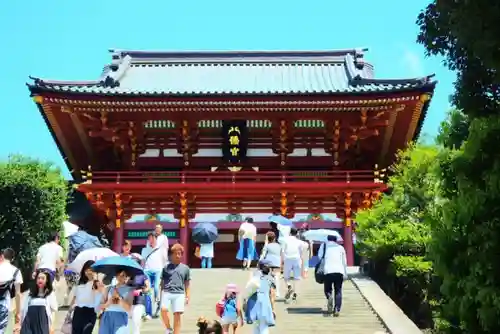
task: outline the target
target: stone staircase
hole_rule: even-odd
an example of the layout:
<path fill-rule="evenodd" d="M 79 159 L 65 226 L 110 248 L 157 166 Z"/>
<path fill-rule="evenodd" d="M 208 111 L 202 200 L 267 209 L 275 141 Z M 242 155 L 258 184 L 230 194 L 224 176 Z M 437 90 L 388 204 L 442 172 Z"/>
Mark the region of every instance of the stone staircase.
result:
<path fill-rule="evenodd" d="M 321 285 L 316 284 L 312 276 L 300 282 L 298 286 L 299 297 L 296 303 L 286 304 L 281 301 L 277 301 L 277 326 L 271 329 L 271 333 L 285 333 L 289 334 L 300 333 L 330 334 L 335 333 L 364 334 L 376 334 L 387 333 L 385 328 L 356 288 L 350 281 L 345 281 L 343 307 L 340 317 L 335 318 L 323 315 L 326 304 Z M 192 273 L 192 292 L 191 301 L 183 318 L 183 328 L 182 333 L 189 334 L 197 333 L 196 321 L 200 315 L 209 318 L 215 318 L 215 304 L 222 296 L 226 283 L 236 283 L 239 287 L 243 288 L 251 272 L 235 269 L 212 269 L 208 270 L 194 269 Z M 143 324 L 142 334 L 164 333 L 160 319 L 154 319 Z M 65 311 L 59 311 L 56 320 L 56 329 L 60 328 L 65 315 Z M 243 334 L 251 334 L 253 328 L 246 324 L 238 333 Z"/>

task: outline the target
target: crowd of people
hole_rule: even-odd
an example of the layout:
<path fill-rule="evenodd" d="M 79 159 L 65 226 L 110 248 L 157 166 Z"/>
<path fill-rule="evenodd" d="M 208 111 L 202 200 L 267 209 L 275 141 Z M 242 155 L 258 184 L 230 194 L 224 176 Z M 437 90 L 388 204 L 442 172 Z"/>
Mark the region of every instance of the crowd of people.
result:
<path fill-rule="evenodd" d="M 162 225 L 158 224 L 148 235 L 147 243 L 140 254 L 131 252 L 132 244 L 125 240 L 121 256 L 133 259 L 144 269 L 140 274 L 133 274 L 125 268 L 117 268 L 110 283 L 94 270 L 94 261 L 86 261 L 79 273 L 66 273 L 73 296 L 69 302 L 69 309 L 62 330 L 65 334 L 91 334 L 97 325 L 100 334 L 139 334 L 143 322 L 160 316 L 167 334 L 179 334 L 182 326 L 181 319 L 190 298 L 191 269 L 181 262 L 184 250 L 181 244 L 170 245 L 162 230 Z M 244 289 L 228 283 L 222 300 L 215 301 L 217 318 L 214 322 L 200 317 L 198 324 L 201 333 L 223 333 L 236 332 L 243 322 L 254 325 L 254 333 L 269 333 L 269 328 L 275 326 L 275 300 L 281 296 L 280 281 L 285 282 L 284 301 L 288 302 L 298 299 L 298 281 L 306 277 L 312 252 L 312 243 L 300 237 L 306 226 L 300 230 L 271 222 L 270 229 L 265 236 L 265 244 L 259 255 L 256 246 L 257 229 L 250 218 L 240 225 L 239 234 L 240 248 L 236 257 L 242 261 L 243 270 L 250 270 L 252 263 L 257 263 L 257 269 L 250 274 L 250 278 Z M 14 321 L 14 330 L 22 334 L 54 334 L 54 320 L 58 306 L 55 291 L 59 270 L 66 266 L 59 237 L 56 233 L 48 242 L 39 248 L 34 266 L 32 285 L 21 299 L 22 274 L 12 263 L 15 256 L 14 251 L 9 248 L 3 250 L 0 256 L 0 334 L 5 334 L 10 319 Z M 342 284 L 347 274 L 345 250 L 337 242 L 336 235 L 332 235 L 321 245 L 318 256 L 323 262 L 323 282 L 328 312 L 338 316 L 341 308 L 342 294 Z M 213 256 L 213 244 L 202 251 L 204 267 L 210 267 Z"/>

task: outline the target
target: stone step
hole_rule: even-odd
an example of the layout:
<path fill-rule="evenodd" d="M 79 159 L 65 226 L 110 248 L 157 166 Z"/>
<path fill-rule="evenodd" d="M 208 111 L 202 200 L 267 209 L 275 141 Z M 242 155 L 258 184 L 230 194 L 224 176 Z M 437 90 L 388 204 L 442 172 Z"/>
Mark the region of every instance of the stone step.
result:
<path fill-rule="evenodd" d="M 277 300 L 277 315 L 276 326 L 271 329 L 271 333 L 285 333 L 289 334 L 300 333 L 329 334 L 334 332 L 354 334 L 374 334 L 386 333 L 385 329 L 370 307 L 350 281 L 344 282 L 343 299 L 343 308 L 339 317 L 324 316 L 324 311 L 327 304 L 323 294 L 323 288 L 315 282 L 312 276 L 298 283 L 297 289 L 299 293 L 299 298 L 295 303 L 287 304 Z M 251 273 L 237 269 L 192 269 L 191 300 L 183 317 L 183 334 L 193 334 L 198 333 L 196 322 L 199 316 L 203 316 L 212 319 L 216 318 L 215 311 L 215 304 L 222 297 L 226 283 L 236 283 L 240 288 L 244 287 Z M 143 323 L 141 333 L 147 334 L 151 333 L 163 333 L 163 327 L 160 319 L 154 319 Z M 245 325 L 237 333 L 242 334 L 251 334 L 253 329 L 252 325 Z M 56 320 L 56 328 L 59 329 L 66 313 L 59 311 Z M 281 280 L 281 286 L 283 290 L 285 285 Z"/>

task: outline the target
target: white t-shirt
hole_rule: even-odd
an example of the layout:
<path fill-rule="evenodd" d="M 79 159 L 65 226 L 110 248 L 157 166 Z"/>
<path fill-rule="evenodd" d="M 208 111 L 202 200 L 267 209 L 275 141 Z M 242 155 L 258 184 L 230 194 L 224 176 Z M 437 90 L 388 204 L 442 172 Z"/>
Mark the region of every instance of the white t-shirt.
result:
<path fill-rule="evenodd" d="M 156 237 L 156 243 L 157 247 L 163 247 L 167 252 L 168 254 L 169 245 L 169 241 L 167 236 L 163 234 L 163 231 L 162 234 Z M 147 248 L 151 246 L 148 240 L 147 244 Z"/>
<path fill-rule="evenodd" d="M 169 241 L 167 236 L 163 234 L 162 234 L 157 237 L 157 245 L 158 247 L 162 247 L 166 249 L 168 252 L 169 245 Z"/>
<path fill-rule="evenodd" d="M 286 259 L 300 259 L 302 255 L 303 242 L 296 237 L 294 236 L 289 236 L 285 238 L 284 237 L 282 244 L 283 257 Z"/>
<path fill-rule="evenodd" d="M 90 281 L 85 284 L 77 285 L 74 289 L 75 302 L 75 306 L 92 308 L 96 307 L 97 303 L 96 297 L 97 293 L 93 289 L 94 281 Z"/>
<path fill-rule="evenodd" d="M 149 246 L 142 249 L 141 255 L 145 261 L 144 265 L 144 269 L 147 270 L 159 271 L 163 269 L 167 262 L 168 255 L 163 245 L 161 246 L 157 245 L 157 247 L 153 248 L 149 247 Z"/>
<path fill-rule="evenodd" d="M 242 239 L 252 239 L 256 237 L 257 231 L 256 227 L 254 224 L 246 222 L 244 222 L 240 225 L 239 230 L 239 235 L 240 235 Z"/>
<path fill-rule="evenodd" d="M 7 261 L 0 262 L 0 282 L 2 283 L 10 281 L 14 278 L 14 283 L 21 285 L 23 281 L 22 275 L 20 271 L 18 271 L 15 277 L 14 277 L 15 271 L 16 273 L 17 268 Z M 6 292 L 9 294 L 6 299 L 0 299 L 0 305 L 5 306 L 9 310 L 11 310 L 11 299 L 10 292 Z"/>
<path fill-rule="evenodd" d="M 58 260 L 62 259 L 63 255 L 63 248 L 55 242 L 50 242 L 45 244 L 40 247 L 37 254 L 38 262 L 38 269 L 46 269 L 54 271 L 56 270 Z"/>

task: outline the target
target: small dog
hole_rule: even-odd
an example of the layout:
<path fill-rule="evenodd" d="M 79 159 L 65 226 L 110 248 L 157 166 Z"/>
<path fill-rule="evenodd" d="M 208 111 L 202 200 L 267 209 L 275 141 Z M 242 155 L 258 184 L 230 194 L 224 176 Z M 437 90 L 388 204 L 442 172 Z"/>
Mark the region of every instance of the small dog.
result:
<path fill-rule="evenodd" d="M 199 317 L 197 321 L 197 326 L 199 329 L 199 334 L 211 334 L 209 333 L 218 334 L 223 334 L 223 330 L 221 325 L 219 321 L 215 320 L 209 320 L 204 317 Z"/>

